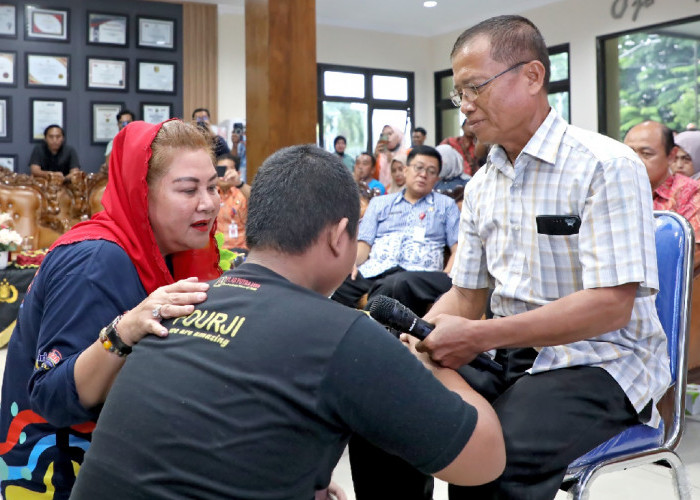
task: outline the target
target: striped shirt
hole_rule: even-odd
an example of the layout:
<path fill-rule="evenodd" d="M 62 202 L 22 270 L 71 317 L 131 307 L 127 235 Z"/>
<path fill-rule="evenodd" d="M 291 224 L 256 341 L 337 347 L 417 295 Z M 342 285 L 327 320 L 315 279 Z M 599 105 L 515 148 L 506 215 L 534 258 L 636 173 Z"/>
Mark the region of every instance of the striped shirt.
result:
<path fill-rule="evenodd" d="M 639 285 L 630 321 L 624 328 L 589 339 L 564 345 L 542 348 L 531 369 L 533 373 L 580 365 L 598 366 L 606 370 L 620 385 L 639 413 L 652 399 L 655 403 L 670 383 L 666 338 L 656 313 L 655 295 L 658 290 L 651 189 L 645 168 L 633 151 L 617 141 L 569 125 L 552 110 L 512 165 L 500 145 L 493 148 L 486 163 L 466 186 L 460 226 L 460 240 L 452 278 L 455 285 L 471 289 L 494 287 L 491 305 L 495 316 L 508 316 L 531 310 L 583 289 L 614 286 L 635 282 Z M 537 217 L 544 215 L 580 217 L 580 228 L 576 234 L 540 234 L 558 231 L 537 230 Z M 659 425 L 659 415 L 654 407 L 651 425 Z"/>
<path fill-rule="evenodd" d="M 439 193 L 431 192 L 413 204 L 404 198 L 405 188 L 396 193 L 372 198 L 360 224 L 358 239 L 371 245 L 369 259 L 358 268 L 363 277 L 370 278 L 376 276 L 395 266 L 399 266 L 408 271 L 442 271 L 444 267 L 444 256 L 445 246 L 452 246 L 458 242 L 459 211 L 453 199 Z"/>

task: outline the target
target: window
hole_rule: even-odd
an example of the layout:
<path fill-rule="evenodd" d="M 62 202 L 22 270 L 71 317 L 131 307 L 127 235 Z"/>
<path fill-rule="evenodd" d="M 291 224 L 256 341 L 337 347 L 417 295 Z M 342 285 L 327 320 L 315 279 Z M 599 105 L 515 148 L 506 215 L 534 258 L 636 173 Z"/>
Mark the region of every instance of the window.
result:
<path fill-rule="evenodd" d="M 601 56 L 599 76 L 599 127 L 601 132 L 621 140 L 630 128 L 644 120 L 654 120 L 663 123 L 672 129 L 680 131 L 700 121 L 700 97 L 696 83 L 699 77 L 698 59 L 700 51 L 700 20 L 695 18 L 648 27 L 638 31 L 621 33 L 599 38 L 598 43 Z"/>
<path fill-rule="evenodd" d="M 550 62 L 550 79 L 548 100 L 550 104 L 566 121 L 570 123 L 570 82 L 569 59 L 569 44 L 565 44 L 549 48 Z"/>
<path fill-rule="evenodd" d="M 454 86 L 452 75 L 452 70 L 443 70 L 435 73 L 436 135 L 438 139 L 437 143 L 448 137 L 454 137 L 462 135 L 461 125 L 465 117 L 458 108 L 453 105 L 450 100 L 450 92 Z M 569 44 L 563 44 L 549 48 L 551 70 L 548 100 L 550 104 L 566 121 L 570 123 L 570 99 Z"/>
<path fill-rule="evenodd" d="M 404 131 L 404 147 L 410 146 L 410 132 L 412 128 L 412 111 L 414 107 L 414 74 L 410 72 L 403 72 L 332 65 L 318 64 L 318 80 L 319 84 L 318 101 L 319 142 L 325 150 L 333 151 L 333 139 L 340 134 L 347 138 L 346 153 L 354 157 L 364 151 L 373 151 L 383 126 L 389 124 Z"/>

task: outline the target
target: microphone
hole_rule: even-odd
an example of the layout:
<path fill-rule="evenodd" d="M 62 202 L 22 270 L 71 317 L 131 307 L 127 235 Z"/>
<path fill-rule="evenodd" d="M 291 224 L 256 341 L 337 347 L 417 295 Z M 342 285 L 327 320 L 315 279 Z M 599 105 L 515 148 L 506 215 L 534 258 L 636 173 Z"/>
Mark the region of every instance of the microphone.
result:
<path fill-rule="evenodd" d="M 418 317 L 415 313 L 395 299 L 382 295 L 378 295 L 370 301 L 369 313 L 372 318 L 383 325 L 389 327 L 398 331 L 407 333 L 423 341 L 436 326 Z M 496 373 L 502 373 L 504 368 L 485 353 L 479 353 L 475 359 L 470 362 L 474 367 Z"/>

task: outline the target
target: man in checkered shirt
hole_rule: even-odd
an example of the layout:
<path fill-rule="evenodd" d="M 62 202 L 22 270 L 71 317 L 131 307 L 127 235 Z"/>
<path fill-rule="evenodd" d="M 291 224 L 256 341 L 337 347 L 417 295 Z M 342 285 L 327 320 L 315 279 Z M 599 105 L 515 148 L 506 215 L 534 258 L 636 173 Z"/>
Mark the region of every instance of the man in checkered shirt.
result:
<path fill-rule="evenodd" d="M 658 289 L 651 191 L 645 168 L 632 150 L 612 139 L 568 125 L 548 104 L 549 59 L 546 45 L 535 25 L 520 16 L 503 16 L 487 20 L 463 32 L 451 53 L 456 99 L 479 141 L 494 144 L 487 162 L 467 185 L 460 222 L 459 245 L 452 275 L 453 285 L 425 317 L 438 326 L 418 347 L 439 364 L 457 369 L 482 352 L 492 351 L 505 370 L 503 374 L 486 373 L 469 366 L 462 369 L 469 382 L 491 401 L 501 421 L 506 442 L 507 462 L 505 473 L 495 482 L 476 488 L 450 487 L 450 500 L 465 498 L 553 499 L 571 461 L 628 427 L 643 421 L 656 427 L 660 420 L 655 404 L 670 383 L 666 340 L 653 303 Z M 490 287 L 494 289 L 491 303 L 495 319 L 481 321 Z"/>

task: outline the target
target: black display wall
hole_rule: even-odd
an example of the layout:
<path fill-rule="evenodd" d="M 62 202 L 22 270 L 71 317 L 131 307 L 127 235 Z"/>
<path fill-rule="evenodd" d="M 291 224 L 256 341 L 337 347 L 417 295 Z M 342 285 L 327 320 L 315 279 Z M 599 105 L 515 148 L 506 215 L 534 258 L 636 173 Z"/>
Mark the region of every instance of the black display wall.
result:
<path fill-rule="evenodd" d="M 5 157 L 14 157 L 15 172 L 27 173 L 30 154 L 37 141 L 32 139 L 32 102 L 37 99 L 63 102 L 66 143 L 77 149 L 82 169 L 87 172 L 97 172 L 104 159 L 105 141 L 94 142 L 93 105 L 119 105 L 134 112 L 137 119 L 142 119 L 143 105 L 170 105 L 171 116 L 182 117 L 182 6 L 177 4 L 145 1 L 76 0 L 24 2 L 0 0 L 0 17 L 14 8 L 16 15 L 16 37 L 4 35 L 0 25 L 0 57 L 14 54 L 14 83 L 4 85 L 0 70 L 0 112 L 5 101 L 7 119 L 4 134 L 0 125 L 0 165 Z M 126 75 L 124 89 L 117 90 L 88 88 L 88 58 L 111 62 L 122 61 L 126 68 Z M 51 83 L 52 56 L 68 59 L 67 88 L 60 78 L 58 87 L 37 85 L 36 80 L 28 81 L 27 66 L 30 55 L 32 65 Z M 108 29 L 98 35 L 95 25 L 111 17 L 118 20 L 127 19 L 125 44 L 110 45 L 103 43 L 88 43 L 89 19 L 93 22 L 92 36 L 105 41 L 117 40 L 120 32 Z M 157 78 L 145 78 L 139 85 L 139 68 L 152 71 L 151 75 L 161 75 L 173 69 L 172 89 L 165 92 L 147 90 L 143 87 L 164 88 Z M 154 47 L 161 34 L 173 42 L 165 42 L 166 48 Z M 27 4 L 40 10 L 27 11 Z M 39 38 L 47 34 L 56 38 Z M 103 112 L 110 107 L 98 106 Z M 27 25 L 28 20 L 35 21 L 34 25 Z M 164 109 L 150 108 L 156 112 Z"/>

